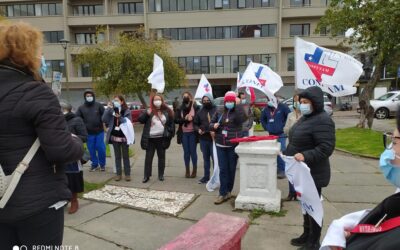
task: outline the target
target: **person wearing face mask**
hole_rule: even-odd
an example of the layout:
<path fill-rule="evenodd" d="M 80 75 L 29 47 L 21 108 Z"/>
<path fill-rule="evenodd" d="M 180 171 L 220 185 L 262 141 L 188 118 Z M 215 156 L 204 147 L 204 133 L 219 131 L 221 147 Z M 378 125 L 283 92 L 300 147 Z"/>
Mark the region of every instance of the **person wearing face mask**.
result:
<path fill-rule="evenodd" d="M 114 100 L 108 104 L 108 108 L 103 115 L 102 120 L 105 124 L 108 129 L 106 137 L 106 142 L 112 144 L 114 149 L 115 159 L 116 175 L 114 179 L 116 181 L 120 181 L 122 177 L 122 171 L 121 160 L 123 160 L 125 180 L 127 181 L 131 181 L 131 175 L 130 177 L 131 169 L 130 165 L 129 152 L 128 135 L 125 135 L 123 131 L 122 126 L 124 123 L 131 122 L 131 112 L 127 105 L 123 96 L 119 95 L 114 97 Z"/>
<path fill-rule="evenodd" d="M 210 93 L 206 93 L 202 99 L 202 107 L 196 115 L 194 119 L 194 125 L 195 131 L 197 131 L 199 135 L 200 139 L 200 143 L 201 151 L 203 155 L 204 167 L 204 176 L 199 180 L 199 184 L 204 184 L 208 182 L 210 178 L 210 170 L 211 160 L 213 157 L 213 141 L 214 133 L 210 131 L 209 127 L 211 119 L 216 112 L 216 108 L 213 102 L 213 97 Z"/>
<path fill-rule="evenodd" d="M 281 144 L 281 151 L 284 151 L 286 147 L 286 136 L 284 133 L 284 127 L 286 123 L 288 115 L 290 112 L 290 110 L 285 103 L 278 103 L 278 106 L 275 108 L 271 100 L 269 100 L 266 107 L 263 110 L 260 118 L 263 129 L 271 135 L 279 136 L 278 142 Z M 285 164 L 281 157 L 277 155 L 277 178 L 281 179 L 285 178 Z"/>
<path fill-rule="evenodd" d="M 143 183 L 147 183 L 152 175 L 152 165 L 155 152 L 157 150 L 158 164 L 158 177 L 160 181 L 164 181 L 164 176 L 166 152 L 170 145 L 171 141 L 175 134 L 174 115 L 173 111 L 165 103 L 163 96 L 160 94 L 155 94 L 150 104 L 150 108 L 139 116 L 139 120 L 144 126 L 141 139 L 141 148 L 146 151 L 144 169 L 144 174 Z"/>
<path fill-rule="evenodd" d="M 299 108 L 300 105 L 299 100 L 299 95 L 297 94 L 296 93 L 293 97 L 293 111 L 288 115 L 286 123 L 284 128 L 284 132 L 287 136 L 289 133 L 289 131 L 291 128 L 301 117 L 302 116 Z M 296 193 L 296 192 L 293 186 L 290 182 L 288 182 L 289 186 L 289 193 L 286 199 L 284 199 L 284 201 L 288 201 L 297 200 Z"/>
<path fill-rule="evenodd" d="M 86 90 L 83 95 L 86 102 L 77 109 L 76 115 L 82 118 L 86 126 L 88 134 L 87 146 L 90 154 L 91 162 L 91 167 L 90 171 L 95 171 L 100 167 L 100 171 L 105 171 L 106 161 L 106 148 L 104 140 L 104 128 L 102 120 L 103 115 L 105 110 L 103 106 L 99 103 L 95 101 L 95 93 L 91 90 Z"/>
<path fill-rule="evenodd" d="M 66 164 L 66 173 L 68 181 L 68 187 L 72 193 L 72 197 L 70 201 L 71 206 L 67 213 L 71 214 L 76 213 L 79 207 L 78 198 L 78 194 L 84 192 L 84 185 L 83 172 L 82 165 L 80 161 L 74 161 L 76 162 Z M 85 143 L 87 140 L 88 133 L 87 135 L 86 127 L 81 118 L 75 115 L 72 111 L 72 106 L 67 102 L 61 100 L 60 105 L 65 119 L 67 123 L 69 132 L 70 132 L 78 137 Z"/>
<path fill-rule="evenodd" d="M 292 127 L 289 131 L 289 143 L 283 154 L 289 156 L 294 156 L 295 160 L 305 162 L 310 169 L 310 172 L 318 192 L 321 195 L 322 188 L 328 186 L 330 179 L 330 167 L 329 158 L 333 152 L 335 147 L 335 125 L 330 117 L 324 110 L 324 100 L 322 90 L 316 86 L 308 88 L 298 95 L 300 104 L 299 109 L 302 116 Z M 298 249 L 319 249 L 320 244 L 319 241 L 321 233 L 321 228 L 315 220 L 307 214 L 303 216 L 303 234 L 299 237 L 291 240 L 291 244 L 295 246 L 302 246 Z"/>
<path fill-rule="evenodd" d="M 182 104 L 180 108 L 178 108 L 175 114 L 175 123 L 179 125 L 177 136 L 179 137 L 177 142 L 181 141 L 184 153 L 185 173 L 185 178 L 195 178 L 197 174 L 197 146 L 198 134 L 194 127 L 193 120 L 199 109 L 190 92 L 184 92 L 182 96 L 183 98 Z M 192 160 L 193 169 L 190 175 L 190 160 Z"/>
<path fill-rule="evenodd" d="M 218 160 L 220 171 L 220 184 L 219 195 L 215 201 L 214 204 L 218 205 L 228 200 L 232 197 L 231 194 L 234 184 L 238 156 L 235 151 L 237 143 L 231 143 L 230 140 L 235 138 L 239 138 L 243 136 L 242 131 L 243 122 L 247 120 L 248 118 L 245 112 L 242 104 L 236 104 L 236 94 L 232 91 L 228 91 L 224 97 L 224 111 L 217 111 L 210 121 L 210 130 L 215 132 L 215 138 Z"/>

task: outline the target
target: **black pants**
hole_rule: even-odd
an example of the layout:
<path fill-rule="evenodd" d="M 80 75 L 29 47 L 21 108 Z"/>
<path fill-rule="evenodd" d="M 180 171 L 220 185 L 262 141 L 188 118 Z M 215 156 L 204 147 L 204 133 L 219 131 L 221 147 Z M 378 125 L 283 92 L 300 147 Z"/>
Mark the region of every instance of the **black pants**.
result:
<path fill-rule="evenodd" d="M 64 209 L 62 208 L 56 210 L 53 208 L 49 208 L 40 213 L 20 221 L 12 223 L 0 223 L 0 249 L 5 250 L 12 250 L 15 245 L 19 246 L 24 245 L 26 246 L 28 250 L 31 250 L 33 245 L 53 246 L 58 246 L 62 245 L 64 224 Z"/>
<path fill-rule="evenodd" d="M 158 174 L 159 178 L 164 176 L 165 162 L 165 155 L 166 149 L 164 149 L 163 144 L 163 138 L 161 137 L 159 138 L 149 138 L 148 147 L 146 151 L 145 160 L 144 178 L 152 176 L 152 165 L 155 152 L 157 149 L 158 163 Z"/>
<path fill-rule="evenodd" d="M 306 214 L 303 217 L 303 223 L 304 231 L 307 232 L 308 232 L 308 238 L 307 242 L 310 244 L 314 244 L 319 243 L 321 232 L 322 227 L 319 226 L 319 225 L 310 215 Z M 321 191 L 322 193 L 321 187 L 316 187 L 319 195 L 321 198 Z"/>
<path fill-rule="evenodd" d="M 125 176 L 130 176 L 131 168 L 130 169 L 129 149 L 129 144 L 128 146 L 126 142 L 113 142 L 113 146 L 115 155 L 115 160 L 117 175 L 122 175 L 122 171 L 121 160 L 123 160 L 124 168 L 124 172 Z"/>

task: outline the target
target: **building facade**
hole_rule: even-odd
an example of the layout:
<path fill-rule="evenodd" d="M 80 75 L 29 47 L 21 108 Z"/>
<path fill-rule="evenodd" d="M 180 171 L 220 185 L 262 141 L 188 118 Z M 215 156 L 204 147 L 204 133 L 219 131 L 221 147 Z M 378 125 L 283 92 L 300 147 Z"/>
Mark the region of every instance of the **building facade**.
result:
<path fill-rule="evenodd" d="M 172 55 L 186 71 L 189 88 L 195 88 L 203 72 L 212 84 L 216 96 L 221 96 L 236 85 L 237 71 L 243 72 L 249 61 L 267 64 L 281 75 L 285 84 L 283 91 L 291 94 L 294 82 L 294 36 L 300 36 L 323 47 L 336 48 L 339 42 L 330 38 L 326 29 L 317 35 L 314 31 L 330 0 L 127 0 L 79 0 L 33 1 L 9 0 L 0 2 L 0 13 L 12 21 L 22 20 L 30 23 L 42 30 L 46 40 L 43 51 L 48 65 L 47 81 L 51 81 L 52 71 L 68 72 L 68 86 L 73 93 L 92 86 L 89 65 L 81 65 L 76 62 L 76 57 L 82 49 L 100 41 L 114 41 L 120 33 L 128 33 L 143 27 L 148 35 L 170 39 Z M 66 49 L 66 59 L 64 59 L 64 48 L 58 43 L 62 38 L 70 41 Z"/>

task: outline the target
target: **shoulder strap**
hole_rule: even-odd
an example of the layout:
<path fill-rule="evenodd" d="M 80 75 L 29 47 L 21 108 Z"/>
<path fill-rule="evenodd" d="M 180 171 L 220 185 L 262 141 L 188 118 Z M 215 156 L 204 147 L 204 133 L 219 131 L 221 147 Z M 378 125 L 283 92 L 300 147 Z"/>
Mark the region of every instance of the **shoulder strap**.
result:
<path fill-rule="evenodd" d="M 10 182 L 5 192 L 0 201 L 0 208 L 4 208 L 13 193 L 19 182 L 22 175 L 27 169 L 29 166 L 29 164 L 33 158 L 40 146 L 40 143 L 39 138 L 37 138 L 23 159 L 18 165 L 17 167 L 12 174 Z"/>

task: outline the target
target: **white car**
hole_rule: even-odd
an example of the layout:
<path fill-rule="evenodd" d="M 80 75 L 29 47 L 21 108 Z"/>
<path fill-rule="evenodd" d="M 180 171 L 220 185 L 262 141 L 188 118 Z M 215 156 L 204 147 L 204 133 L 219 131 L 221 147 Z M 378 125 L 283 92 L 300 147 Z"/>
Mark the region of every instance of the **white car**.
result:
<path fill-rule="evenodd" d="M 392 91 L 385 94 L 374 100 L 370 100 L 370 105 L 374 108 L 375 112 L 375 117 L 378 119 L 384 119 L 388 118 L 396 113 L 399 105 L 400 103 L 400 91 Z"/>

